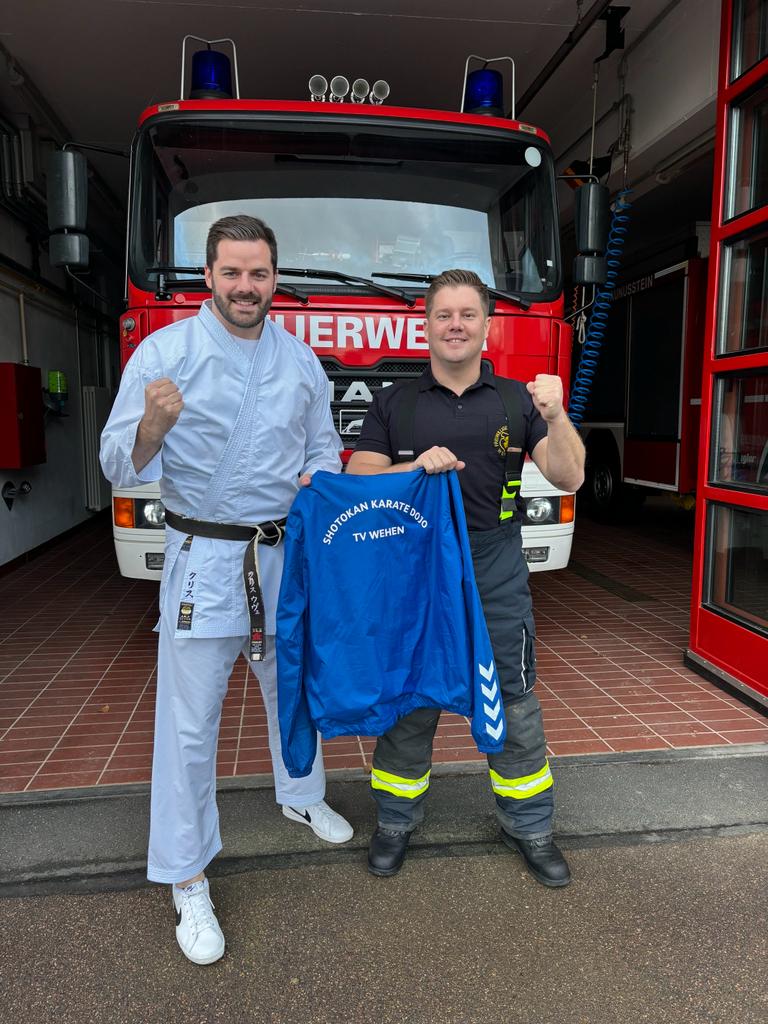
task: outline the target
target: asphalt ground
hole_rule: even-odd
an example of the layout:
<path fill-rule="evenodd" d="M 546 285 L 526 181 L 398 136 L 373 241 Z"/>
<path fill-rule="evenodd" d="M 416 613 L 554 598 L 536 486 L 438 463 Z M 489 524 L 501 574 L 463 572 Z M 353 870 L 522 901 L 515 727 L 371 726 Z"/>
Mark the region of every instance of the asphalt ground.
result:
<path fill-rule="evenodd" d="M 1 903 L 0 961 L 3 1024 L 182 1024 L 240 1024 L 554 1024 L 764 1024 L 768 1017 L 768 924 L 766 906 L 767 832 L 748 835 L 567 849 L 575 880 L 566 889 L 546 890 L 525 873 L 520 859 L 498 843 L 487 843 L 471 851 L 450 845 L 414 851 L 397 877 L 381 880 L 367 874 L 363 854 L 285 868 L 266 861 L 254 871 L 215 879 L 211 889 L 228 943 L 224 959 L 206 968 L 189 964 L 176 947 L 170 898 L 166 886 L 114 893 L 8 898 Z"/>

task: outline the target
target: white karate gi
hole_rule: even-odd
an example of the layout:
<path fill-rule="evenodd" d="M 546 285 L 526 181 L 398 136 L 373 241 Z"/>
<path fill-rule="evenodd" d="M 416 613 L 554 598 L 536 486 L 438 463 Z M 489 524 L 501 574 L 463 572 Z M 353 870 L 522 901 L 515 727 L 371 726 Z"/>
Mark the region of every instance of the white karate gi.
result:
<path fill-rule="evenodd" d="M 180 515 L 213 522 L 252 525 L 286 516 L 303 473 L 340 470 L 340 442 L 330 414 L 328 381 L 310 348 L 267 319 L 259 342 L 246 342 L 231 335 L 211 311 L 209 300 L 196 315 L 153 333 L 140 345 L 125 368 L 119 392 L 102 436 L 101 461 L 105 476 L 118 488 L 159 480 L 163 504 Z M 215 793 L 215 761 L 222 702 L 234 662 L 242 649 L 247 652 L 249 625 L 242 571 L 245 543 L 194 536 L 188 548 L 185 535 L 166 526 L 165 560 L 160 589 L 159 653 L 148 872 L 150 881 L 179 882 L 200 873 L 221 848 Z M 277 803 L 303 807 L 323 799 L 326 785 L 320 746 L 310 777 L 292 781 L 282 761 L 277 715 L 274 646 L 275 614 L 283 560 L 282 546 L 259 545 L 259 561 L 266 620 L 268 658 L 253 665 L 261 685 L 267 715 Z M 131 460 L 138 424 L 144 412 L 144 390 L 149 381 L 169 377 L 180 390 L 185 405 L 177 423 L 166 436 L 160 451 L 138 475 Z M 191 621 L 179 620 L 181 598 L 193 607 Z"/>

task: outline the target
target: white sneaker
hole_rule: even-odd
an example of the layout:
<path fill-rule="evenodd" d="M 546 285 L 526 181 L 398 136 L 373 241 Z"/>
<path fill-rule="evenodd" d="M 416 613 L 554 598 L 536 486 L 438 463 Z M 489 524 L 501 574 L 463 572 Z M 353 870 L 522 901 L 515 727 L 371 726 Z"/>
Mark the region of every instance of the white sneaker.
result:
<path fill-rule="evenodd" d="M 222 957 L 225 947 L 225 940 L 213 910 L 213 904 L 210 897 L 208 880 L 204 878 L 181 889 L 176 884 L 172 885 L 172 893 L 176 919 L 176 939 L 183 953 L 193 963 L 202 965 L 213 963 Z"/>
<path fill-rule="evenodd" d="M 301 808 L 296 808 L 286 805 L 282 806 L 283 814 L 291 820 L 308 825 L 319 838 L 331 843 L 345 843 L 353 837 L 353 828 L 343 817 L 331 809 L 326 802 L 323 800 L 312 805 Z"/>

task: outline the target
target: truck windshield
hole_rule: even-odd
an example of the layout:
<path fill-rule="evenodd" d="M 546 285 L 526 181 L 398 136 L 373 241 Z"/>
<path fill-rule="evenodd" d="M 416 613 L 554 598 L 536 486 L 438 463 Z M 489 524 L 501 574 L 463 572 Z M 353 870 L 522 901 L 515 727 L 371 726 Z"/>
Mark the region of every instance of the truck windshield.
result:
<path fill-rule="evenodd" d="M 154 266 L 194 268 L 205 264 L 205 241 L 210 224 L 222 216 L 244 213 L 262 218 L 276 231 L 280 266 L 332 270 L 366 279 L 377 273 L 433 275 L 452 267 L 474 270 L 490 286 L 538 301 L 555 299 L 560 289 L 560 265 L 556 226 L 553 166 L 548 149 L 537 137 L 500 129 L 438 126 L 433 123 L 387 122 L 326 116 L 311 121 L 284 114 L 279 122 L 252 114 L 226 118 L 198 114 L 191 120 L 178 115 L 152 123 L 140 132 L 136 143 L 128 271 L 137 286 L 154 291 L 158 279 L 146 270 Z M 366 291 L 363 286 L 309 279 L 315 292 Z M 169 288 L 190 282 L 190 274 L 170 273 L 165 280 Z M 394 279 L 393 287 L 425 288 Z"/>

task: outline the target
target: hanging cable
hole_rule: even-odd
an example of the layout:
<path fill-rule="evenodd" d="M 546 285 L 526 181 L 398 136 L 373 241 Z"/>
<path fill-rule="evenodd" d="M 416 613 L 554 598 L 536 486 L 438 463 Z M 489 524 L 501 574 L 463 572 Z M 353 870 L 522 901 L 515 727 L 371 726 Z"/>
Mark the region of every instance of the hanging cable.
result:
<path fill-rule="evenodd" d="M 618 147 L 622 155 L 622 188 L 617 195 L 613 208 L 606 252 L 607 272 L 605 284 L 596 292 L 588 326 L 585 333 L 585 317 L 583 313 L 575 323 L 576 340 L 581 346 L 581 357 L 571 389 L 568 416 L 578 429 L 584 417 L 598 363 L 599 353 L 605 338 L 609 313 L 626 239 L 631 206 L 628 197 L 632 191 L 628 186 L 628 170 L 630 146 L 630 130 L 631 96 L 626 93 L 626 58 L 622 58 L 618 72 L 620 91 L 618 111 L 620 121 Z M 596 62 L 593 83 L 593 115 L 590 152 L 590 174 L 592 170 L 596 123 L 596 105 L 599 63 Z"/>
<path fill-rule="evenodd" d="M 578 346 L 583 346 L 586 340 L 586 333 L 587 317 L 586 310 L 590 305 L 586 298 L 587 292 L 586 287 L 582 286 L 580 303 L 574 299 L 574 314 L 579 313 L 574 326 L 575 339 Z M 594 67 L 592 90 L 593 94 L 593 103 L 590 144 L 589 167 L 589 176 L 594 175 L 594 156 L 596 129 L 597 96 L 599 77 L 599 62 L 595 62 Z M 578 11 L 579 21 L 581 18 L 580 5 Z M 594 286 L 592 293 L 593 301 L 595 297 Z"/>
<path fill-rule="evenodd" d="M 594 63 L 594 69 L 592 90 L 593 92 L 593 103 L 590 146 L 589 169 L 589 175 L 593 174 L 596 126 L 597 93 L 599 78 L 599 63 Z"/>
<path fill-rule="evenodd" d="M 628 228 L 630 203 L 627 198 L 632 189 L 624 189 L 618 193 L 613 210 L 606 252 L 608 269 L 606 283 L 597 291 L 581 353 L 578 369 L 570 392 L 569 419 L 578 428 L 584 416 L 598 362 L 599 353 L 605 337 L 609 313 Z"/>

